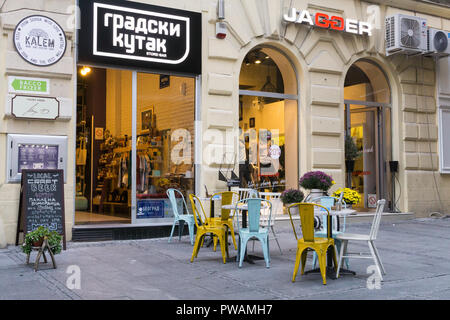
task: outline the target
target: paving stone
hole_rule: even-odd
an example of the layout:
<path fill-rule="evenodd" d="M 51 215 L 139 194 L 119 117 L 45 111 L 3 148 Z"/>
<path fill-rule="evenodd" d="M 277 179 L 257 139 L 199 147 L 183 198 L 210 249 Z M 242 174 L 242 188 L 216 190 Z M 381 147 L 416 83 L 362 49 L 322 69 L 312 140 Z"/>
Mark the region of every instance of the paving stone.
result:
<path fill-rule="evenodd" d="M 241 269 L 234 260 L 223 264 L 219 247 L 215 253 L 211 247 L 204 246 L 192 264 L 190 260 L 193 248 L 187 235 L 168 244 L 167 238 L 93 243 L 68 243 L 68 250 L 56 256 L 57 270 L 52 269 L 51 264 L 41 265 L 39 272 L 34 272 L 32 265 L 25 265 L 25 256 L 18 247 L 11 246 L 0 251 L 0 299 L 107 299 L 116 300 L 139 299 L 187 300 L 194 299 L 244 300 L 301 299 L 309 300 L 360 299 L 390 300 L 395 299 L 409 300 L 422 299 L 450 299 L 450 232 L 450 219 L 417 219 L 382 223 L 376 243 L 387 272 L 381 285 L 381 289 L 368 289 L 371 275 L 366 269 L 374 262 L 368 259 L 350 259 L 350 267 L 357 275 L 343 275 L 337 280 L 328 279 L 325 287 L 319 274 L 297 275 L 295 284 L 291 281 L 296 253 L 296 242 L 289 221 L 277 222 L 276 231 L 283 251 L 281 255 L 274 240 L 270 244 L 271 263 L 268 270 L 263 260 L 257 260 L 255 264 L 244 263 Z M 71 275 L 67 268 L 74 265 L 79 266 L 81 273 L 81 289 L 70 290 L 65 284 Z M 367 233 L 370 228 L 370 222 L 350 223 L 346 231 L 354 233 Z M 349 242 L 349 251 L 369 251 L 366 243 Z M 260 244 L 256 244 L 254 253 L 250 242 L 248 253 L 262 256 Z M 231 257 L 236 257 L 236 251 L 231 244 L 228 249 Z M 311 269 L 312 254 L 309 254 L 306 270 Z"/>

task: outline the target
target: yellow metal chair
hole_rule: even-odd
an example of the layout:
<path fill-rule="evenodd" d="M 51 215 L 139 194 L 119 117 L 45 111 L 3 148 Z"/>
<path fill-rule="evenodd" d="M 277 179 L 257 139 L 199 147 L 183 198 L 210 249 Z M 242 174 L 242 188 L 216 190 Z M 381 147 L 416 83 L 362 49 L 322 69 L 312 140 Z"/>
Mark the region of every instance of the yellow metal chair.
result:
<path fill-rule="evenodd" d="M 226 209 L 221 208 L 221 217 L 215 217 L 210 219 L 211 224 L 218 225 L 222 225 L 227 226 L 230 231 L 232 238 L 235 250 L 237 250 L 237 246 L 235 236 L 233 225 L 234 217 L 234 210 Z M 239 193 L 231 191 L 227 191 L 223 192 L 218 192 L 212 195 L 211 200 L 212 202 L 215 197 L 220 196 L 221 198 L 221 205 L 229 205 L 234 204 L 241 199 L 239 199 Z M 214 242 L 214 251 L 216 251 L 217 242 L 217 238 L 215 236 L 213 240 Z M 232 210 L 233 214 L 231 215 Z"/>
<path fill-rule="evenodd" d="M 189 194 L 189 198 L 191 202 L 195 222 L 197 229 L 196 237 L 194 245 L 193 254 L 192 252 L 191 263 L 196 258 L 204 237 L 207 234 L 212 234 L 218 238 L 220 244 L 223 261 L 224 265 L 226 263 L 226 259 L 228 255 L 228 249 L 226 243 L 226 236 L 227 230 L 225 226 L 221 224 L 220 225 L 211 223 L 207 217 L 204 210 L 203 206 L 199 198 L 193 194 Z"/>
<path fill-rule="evenodd" d="M 326 283 L 327 252 L 330 246 L 333 248 L 333 258 L 335 266 L 337 265 L 336 252 L 334 244 L 334 239 L 330 238 L 319 238 L 314 236 L 314 207 L 316 206 L 325 209 L 327 213 L 327 220 L 330 221 L 330 217 L 328 209 L 324 206 L 313 203 L 294 203 L 287 207 L 288 211 L 296 240 L 297 240 L 297 248 L 296 259 L 292 281 L 294 283 L 301 262 L 302 266 L 301 271 L 301 275 L 303 275 L 307 257 L 307 250 L 314 250 L 317 254 L 324 286 Z M 298 207 L 300 217 L 301 229 L 303 237 L 299 240 L 298 238 L 291 212 L 291 208 Z"/>

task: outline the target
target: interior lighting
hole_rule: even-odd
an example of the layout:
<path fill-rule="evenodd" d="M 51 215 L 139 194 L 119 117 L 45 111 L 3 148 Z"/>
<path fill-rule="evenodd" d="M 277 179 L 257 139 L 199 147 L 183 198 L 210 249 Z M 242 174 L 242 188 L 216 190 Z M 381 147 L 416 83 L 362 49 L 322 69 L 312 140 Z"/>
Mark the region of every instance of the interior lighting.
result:
<path fill-rule="evenodd" d="M 86 66 L 84 66 L 80 71 L 80 73 L 82 76 L 86 76 L 91 72 L 91 68 Z"/>

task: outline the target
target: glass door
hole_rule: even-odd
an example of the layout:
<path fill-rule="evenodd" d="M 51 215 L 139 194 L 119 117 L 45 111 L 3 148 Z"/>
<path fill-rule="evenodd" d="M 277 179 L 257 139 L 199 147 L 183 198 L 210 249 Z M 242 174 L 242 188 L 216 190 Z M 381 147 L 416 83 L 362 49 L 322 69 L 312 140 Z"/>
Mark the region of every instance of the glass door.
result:
<path fill-rule="evenodd" d="M 362 201 L 354 207 L 363 211 L 370 211 L 375 209 L 377 200 L 386 198 L 386 181 L 387 183 L 385 160 L 386 156 L 385 151 L 386 148 L 385 143 L 385 117 L 381 106 L 377 107 L 351 104 L 346 104 L 346 135 L 351 136 L 358 148 L 360 154 L 355 160 L 353 170 L 348 170 L 347 175 L 347 187 L 351 188 L 359 192 L 362 197 Z M 390 121 L 386 121 L 389 125 Z"/>

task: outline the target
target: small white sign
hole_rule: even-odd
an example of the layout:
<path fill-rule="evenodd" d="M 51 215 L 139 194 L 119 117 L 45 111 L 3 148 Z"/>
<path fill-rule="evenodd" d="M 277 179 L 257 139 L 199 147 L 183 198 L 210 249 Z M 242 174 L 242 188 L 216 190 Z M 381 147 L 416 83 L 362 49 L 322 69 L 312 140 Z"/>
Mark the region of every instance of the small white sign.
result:
<path fill-rule="evenodd" d="M 38 15 L 35 15 L 24 18 L 16 27 L 14 33 L 14 43 L 17 51 L 22 58 L 31 64 L 38 66 L 48 66 L 56 63 L 63 57 L 66 50 L 67 43 L 65 34 L 62 28 L 53 20 L 47 17 Z"/>
<path fill-rule="evenodd" d="M 281 154 L 281 150 L 279 146 L 277 145 L 272 145 L 269 150 L 270 157 L 275 160 L 280 158 Z"/>
<path fill-rule="evenodd" d="M 16 96 L 12 99 L 11 108 L 11 112 L 13 116 L 17 118 L 34 119 L 38 119 L 53 120 L 59 117 L 59 101 L 55 98 L 50 98 L 27 96 Z"/>
<path fill-rule="evenodd" d="M 377 195 L 375 194 L 368 194 L 367 199 L 367 206 L 370 208 L 376 208 L 377 206 Z"/>
<path fill-rule="evenodd" d="M 13 93 L 36 94 L 41 94 L 46 95 L 50 94 L 50 79 L 36 78 L 23 77 L 13 76 L 8 76 L 8 85 L 9 83 L 8 89 L 9 93 Z"/>

